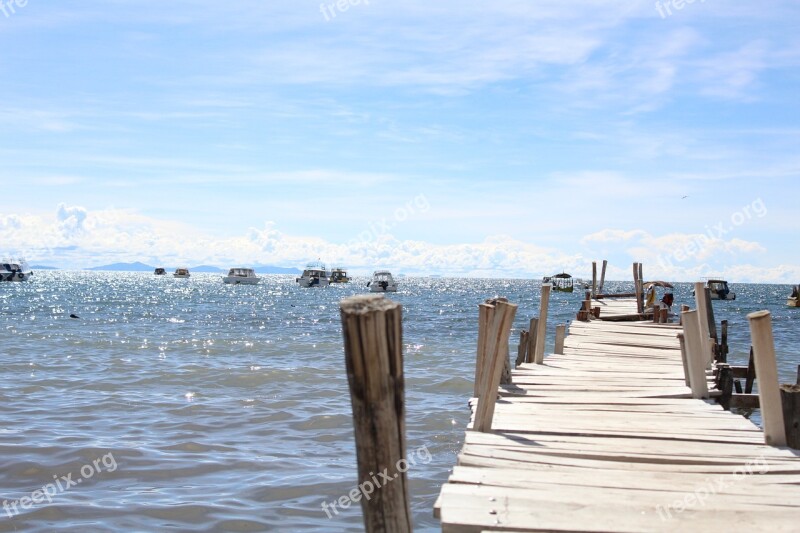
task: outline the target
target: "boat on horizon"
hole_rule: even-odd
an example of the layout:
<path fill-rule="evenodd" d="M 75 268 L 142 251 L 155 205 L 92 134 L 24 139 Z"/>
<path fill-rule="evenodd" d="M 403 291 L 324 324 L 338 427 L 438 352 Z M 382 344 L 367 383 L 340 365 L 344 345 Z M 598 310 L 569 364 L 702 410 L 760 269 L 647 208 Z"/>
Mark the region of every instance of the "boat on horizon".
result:
<path fill-rule="evenodd" d="M 370 292 L 397 292 L 397 285 L 389 271 L 375 271 L 370 282 L 366 285 L 370 288 Z"/>
<path fill-rule="evenodd" d="M 711 300 L 736 300 L 736 295 L 728 286 L 728 282 L 720 278 L 708 278 L 705 280 L 706 288 L 710 289 Z M 695 290 L 691 293 L 695 296 Z"/>
<path fill-rule="evenodd" d="M 547 276 L 543 278 L 542 283 L 545 284 L 552 284 L 552 290 L 558 292 L 563 292 L 572 293 L 574 290 L 574 285 L 572 276 L 564 272 L 551 276 Z"/>
<path fill-rule="evenodd" d="M 326 268 L 324 263 L 318 261 L 307 264 L 302 274 L 296 280 L 300 287 L 306 288 L 315 287 L 324 287 L 329 285 L 329 281 Z"/>
<path fill-rule="evenodd" d="M 157 276 L 166 275 L 166 269 L 160 267 L 156 267 L 153 274 Z"/>
<path fill-rule="evenodd" d="M 800 307 L 800 285 L 794 285 L 791 295 L 787 299 L 787 306 L 792 307 Z"/>
<path fill-rule="evenodd" d="M 230 269 L 227 275 L 223 277 L 223 283 L 228 284 L 243 284 L 254 285 L 259 283 L 261 278 L 257 277 L 254 270 L 250 268 L 235 267 Z"/>
<path fill-rule="evenodd" d="M 329 283 L 332 284 L 349 283 L 350 280 L 347 273 L 346 269 L 340 267 L 336 267 L 331 270 L 329 278 Z"/>
<path fill-rule="evenodd" d="M 0 266 L 0 281 L 14 281 L 19 282 L 28 280 L 33 276 L 33 272 L 24 258 L 12 259 L 8 258 L 3 260 Z"/>
<path fill-rule="evenodd" d="M 175 271 L 173 275 L 176 278 L 188 278 L 190 277 L 190 273 L 188 268 L 182 267 L 178 267 Z"/>

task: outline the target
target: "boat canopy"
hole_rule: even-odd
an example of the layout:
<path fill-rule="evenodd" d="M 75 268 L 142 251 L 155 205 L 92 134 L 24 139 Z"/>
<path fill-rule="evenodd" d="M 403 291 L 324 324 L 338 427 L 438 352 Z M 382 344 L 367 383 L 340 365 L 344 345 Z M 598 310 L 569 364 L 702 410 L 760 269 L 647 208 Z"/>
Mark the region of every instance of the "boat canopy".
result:
<path fill-rule="evenodd" d="M 317 262 L 311 262 L 306 265 L 305 270 L 310 271 L 326 271 L 326 267 L 325 264 L 320 261 L 315 261 Z"/>

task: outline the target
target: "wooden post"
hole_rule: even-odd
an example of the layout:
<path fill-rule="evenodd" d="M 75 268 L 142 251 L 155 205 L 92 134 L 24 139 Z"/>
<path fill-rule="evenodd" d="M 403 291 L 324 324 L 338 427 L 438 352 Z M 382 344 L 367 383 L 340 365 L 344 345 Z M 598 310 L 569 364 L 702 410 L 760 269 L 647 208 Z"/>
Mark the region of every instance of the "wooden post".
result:
<path fill-rule="evenodd" d="M 669 310 L 666 308 L 662 308 L 659 310 L 660 316 L 660 323 L 664 323 L 665 324 L 669 322 Z"/>
<path fill-rule="evenodd" d="M 690 310 L 690 308 L 688 305 L 682 304 L 681 307 L 681 314 L 679 320 L 679 325 L 681 325 L 683 324 L 682 319 L 682 313 Z"/>
<path fill-rule="evenodd" d="M 727 342 L 728 336 L 728 320 L 721 320 L 721 337 L 720 341 L 721 343 L 719 348 L 718 361 L 723 363 L 727 363 L 727 356 L 729 351 Z"/>
<path fill-rule="evenodd" d="M 772 446 L 787 446 L 787 440 L 784 424 L 782 403 L 778 380 L 777 367 L 775 356 L 771 317 L 770 311 L 758 311 L 747 315 L 750 326 L 756 372 L 759 380 L 759 399 L 766 444 Z"/>
<path fill-rule="evenodd" d="M 793 449 L 800 450 L 800 382 L 796 385 L 785 384 L 781 386 L 781 395 L 787 445 Z"/>
<path fill-rule="evenodd" d="M 723 393 L 718 399 L 718 401 L 724 410 L 730 410 L 732 394 L 733 394 L 733 372 L 729 365 L 725 364 L 720 364 L 718 367 L 719 371 L 718 378 L 719 383 L 718 388 Z"/>
<path fill-rule="evenodd" d="M 687 352 L 686 348 L 685 337 L 683 333 L 678 333 L 678 337 L 680 346 L 681 353 L 686 386 L 690 386 L 689 372 Z"/>
<path fill-rule="evenodd" d="M 640 282 L 644 283 L 643 270 L 643 265 L 642 263 L 638 263 L 638 278 Z"/>
<path fill-rule="evenodd" d="M 507 355 L 510 330 L 517 308 L 516 304 L 511 304 L 506 301 L 498 300 L 496 304 L 493 319 L 488 330 L 488 338 L 486 364 L 486 379 L 483 381 L 478 403 L 475 413 L 473 429 L 482 432 L 490 432 L 503 366 L 503 360 Z"/>
<path fill-rule="evenodd" d="M 534 357 L 534 362 L 537 364 L 543 364 L 545 347 L 546 331 L 550 293 L 552 286 L 551 284 L 543 284 L 541 290 L 540 310 L 539 317 L 536 344 L 536 349 Z"/>
<path fill-rule="evenodd" d="M 529 328 L 528 344 L 527 353 L 526 363 L 533 363 L 536 346 L 536 342 L 538 330 L 538 320 L 539 319 L 535 318 L 530 319 Z"/>
<path fill-rule="evenodd" d="M 713 358 L 712 343 L 710 335 L 710 327 L 708 321 L 708 313 L 705 296 L 705 288 L 702 282 L 695 282 L 695 300 L 700 326 L 700 331 L 703 341 L 703 345 L 705 346 L 706 368 L 710 368 Z"/>
<path fill-rule="evenodd" d="M 503 368 L 501 373 L 501 377 L 500 384 L 504 385 L 508 385 L 512 384 L 512 378 L 510 362 L 510 347 L 507 341 L 505 347 L 505 354 L 503 364 Z"/>
<path fill-rule="evenodd" d="M 475 375 L 473 396 L 477 398 L 479 393 L 484 374 L 486 353 L 485 348 L 488 325 L 491 318 L 490 314 L 494 312 L 494 307 L 484 303 L 479 305 L 478 334 Z"/>
<path fill-rule="evenodd" d="M 564 354 L 564 343 L 565 339 L 566 325 L 562 324 L 556 326 L 556 332 L 554 354 Z"/>
<path fill-rule="evenodd" d="M 402 307 L 381 295 L 362 295 L 345 299 L 339 304 L 343 330 L 345 359 L 353 412 L 358 468 L 358 484 L 372 483 L 371 479 L 375 472 L 387 472 L 393 483 L 386 483 L 373 493 L 371 499 L 361 498 L 365 530 L 369 532 L 406 532 L 412 529 L 406 470 L 399 467 L 406 458 L 405 431 L 405 409 L 402 340 Z"/>
<path fill-rule="evenodd" d="M 749 356 L 748 368 L 746 377 L 745 394 L 751 394 L 753 389 L 754 382 L 756 377 L 756 371 L 755 367 L 754 358 L 753 348 L 751 345 Z"/>
<path fill-rule="evenodd" d="M 600 294 L 602 294 L 604 289 L 604 284 L 606 272 L 607 264 L 607 260 L 603 260 L 600 279 L 599 286 L 598 290 Z"/>
<path fill-rule="evenodd" d="M 596 297 L 597 293 L 597 265 L 596 261 L 592 261 L 592 290 L 591 294 L 593 298 Z"/>
<path fill-rule="evenodd" d="M 522 330 L 520 333 L 520 342 L 518 348 L 518 353 L 515 365 L 517 367 L 526 362 L 527 357 L 528 345 L 528 340 L 529 334 L 528 330 Z"/>
<path fill-rule="evenodd" d="M 719 343 L 717 332 L 715 319 L 712 302 L 710 289 L 706 286 L 704 289 L 704 297 L 706 304 L 707 316 L 707 320 L 709 327 L 709 336 L 714 340 L 715 344 Z"/>
<path fill-rule="evenodd" d="M 642 281 L 637 279 L 636 284 L 636 290 L 637 312 L 641 314 L 644 312 L 643 286 Z"/>
<path fill-rule="evenodd" d="M 697 399 L 709 397 L 705 371 L 706 365 L 705 348 L 706 344 L 701 336 L 698 315 L 698 310 L 682 312 L 683 326 L 686 344 L 687 364 L 689 371 L 689 380 L 693 398 Z"/>

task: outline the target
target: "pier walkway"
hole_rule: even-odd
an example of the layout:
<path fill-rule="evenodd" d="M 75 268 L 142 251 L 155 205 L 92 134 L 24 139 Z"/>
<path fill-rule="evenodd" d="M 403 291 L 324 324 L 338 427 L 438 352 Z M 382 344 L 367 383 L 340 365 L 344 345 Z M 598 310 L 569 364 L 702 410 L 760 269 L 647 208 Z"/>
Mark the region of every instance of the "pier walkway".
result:
<path fill-rule="evenodd" d="M 450 478 L 442 488 L 435 510 L 444 531 L 711 531 L 726 528 L 745 531 L 800 531 L 800 460 L 796 451 L 764 445 L 764 432 L 744 417 L 724 410 L 713 400 L 694 400 L 686 382 L 677 334 L 682 328 L 674 324 L 593 321 L 571 323 L 562 354 L 545 357 L 543 365 L 525 363 L 512 371 L 513 384 L 500 386 L 490 432 L 467 431 L 464 444 Z M 473 417 L 478 400 L 472 399 Z"/>

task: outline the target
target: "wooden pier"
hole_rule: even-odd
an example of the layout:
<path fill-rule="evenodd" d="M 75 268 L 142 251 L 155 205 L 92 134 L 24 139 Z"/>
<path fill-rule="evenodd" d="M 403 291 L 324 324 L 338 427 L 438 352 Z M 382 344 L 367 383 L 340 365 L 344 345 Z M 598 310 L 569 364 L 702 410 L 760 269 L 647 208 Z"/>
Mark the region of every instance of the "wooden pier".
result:
<path fill-rule="evenodd" d="M 487 422 L 479 407 L 481 399 L 471 399 L 473 419 L 449 481 L 443 486 L 435 510 L 444 531 L 706 531 L 723 529 L 750 531 L 800 531 L 800 453 L 788 448 L 765 445 L 765 433 L 748 419 L 725 410 L 712 399 L 697 399 L 699 389 L 707 396 L 715 396 L 713 371 L 686 365 L 678 335 L 681 325 L 608 321 L 572 322 L 560 353 L 547 356 L 540 363 L 526 362 L 511 371 L 511 383 L 498 387 L 497 364 L 490 362 L 480 381 L 493 408 Z M 634 299 L 592 300 L 593 305 L 604 306 L 599 315 L 633 315 L 641 313 L 640 301 Z M 488 325 L 479 342 L 478 357 L 503 351 L 491 342 L 508 342 Z M 691 388 L 689 372 L 695 372 Z"/>

